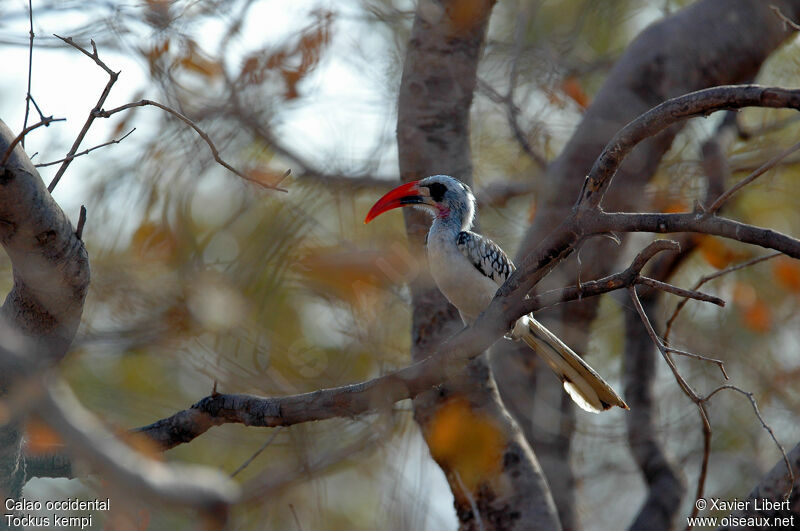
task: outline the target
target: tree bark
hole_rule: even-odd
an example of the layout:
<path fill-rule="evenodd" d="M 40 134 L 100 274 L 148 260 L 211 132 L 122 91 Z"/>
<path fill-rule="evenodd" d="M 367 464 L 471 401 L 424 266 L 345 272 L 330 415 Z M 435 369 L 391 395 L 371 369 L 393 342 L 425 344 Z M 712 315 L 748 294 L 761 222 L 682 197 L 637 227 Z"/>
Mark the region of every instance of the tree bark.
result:
<path fill-rule="evenodd" d="M 550 529 L 559 528 L 553 503 L 536 460 L 519 429 L 504 409 L 485 358 L 479 357 L 437 389 L 421 394 L 414 400 L 415 414 L 432 454 L 444 471 L 455 497 L 456 510 L 462 529 L 518 529 L 533 526 Z M 451 175 L 468 183 L 472 181 L 469 129 L 469 113 L 476 82 L 476 73 L 493 2 L 489 0 L 419 0 L 407 52 L 400 89 L 397 131 L 401 180 L 408 181 L 439 173 Z M 417 359 L 463 326 L 456 311 L 442 296 L 427 273 L 422 273 L 411 285 L 413 304 L 413 338 L 412 355 Z M 494 436 L 497 444 L 495 464 L 468 475 L 457 453 L 477 443 L 471 438 L 481 438 L 473 429 L 479 425 Z M 412 253 L 425 254 L 424 239 L 431 220 L 411 210 L 405 217 Z M 437 442 L 443 428 L 442 415 L 457 415 L 448 435 L 454 448 L 443 448 Z"/>
<path fill-rule="evenodd" d="M 782 524 L 796 529 L 800 522 L 800 443 L 798 443 L 787 455 L 794 477 L 794 482 L 790 485 L 786 462 L 781 458 L 753 489 L 745 500 L 745 510 L 732 512 L 729 516 L 739 518 L 747 518 L 754 517 L 769 518 L 773 523 L 775 518 L 790 519 L 791 524 Z M 764 529 L 763 524 L 747 525 L 745 520 L 745 525 L 731 525 L 720 527 L 720 531 L 728 531 L 734 529 Z M 771 505 L 767 507 L 766 500 L 778 506 Z M 791 495 L 785 497 L 791 486 Z"/>
<path fill-rule="evenodd" d="M 538 200 L 537 217 L 524 237 L 516 262 L 533 250 L 538 242 L 569 214 L 592 164 L 612 136 L 628 122 L 663 100 L 702 88 L 752 80 L 768 55 L 792 35 L 769 7 L 774 4 L 789 18 L 796 19 L 800 13 L 800 1 L 790 0 L 769 3 L 756 0 L 702 0 L 644 30 L 628 48 L 612 70 L 566 147 L 547 169 L 543 196 Z M 535 362 L 526 361 L 529 353 L 515 350 L 514 345 L 498 345 L 491 361 L 501 389 L 530 389 L 528 393 L 504 391 L 504 398 L 514 412 L 522 412 L 518 420 L 533 437 L 528 439 L 541 460 L 565 529 L 579 529 L 574 503 L 574 480 L 569 464 L 569 423 L 564 422 L 564 408 L 571 409 L 571 404 L 563 405 L 555 378 L 541 378 Z M 628 157 L 616 176 L 617 185 L 606 196 L 604 206 L 617 211 L 643 210 L 642 200 L 644 189 L 681 126 L 677 125 L 644 142 Z M 603 276 L 613 268 L 620 253 L 615 244 L 600 237 L 584 244 L 580 253 L 581 267 L 573 259 L 541 283 L 543 290 L 574 283 L 579 273 L 582 280 Z M 596 315 L 597 298 L 568 304 L 547 313 L 543 321 L 579 353 L 587 351 L 589 325 Z M 533 408 L 533 392 L 548 406 Z M 514 384 L 508 374 L 518 381 Z"/>
<path fill-rule="evenodd" d="M 18 351 L 22 343 L 37 355 L 37 362 L 44 366 L 58 361 L 65 355 L 78 327 L 89 282 L 89 266 L 87 252 L 68 219 L 49 194 L 38 173 L 18 143 L 4 166 L 0 168 L 0 241 L 12 262 L 14 285 L 0 309 L 1 347 L 9 351 Z M 22 435 L 19 421 L 0 426 L 0 491 L 6 497 L 18 499 L 26 479 L 21 450 Z M 4 157 L 16 135 L 0 120 L 0 157 Z M 5 371 L 0 376 L 0 397 L 15 392 L 14 371 Z"/>

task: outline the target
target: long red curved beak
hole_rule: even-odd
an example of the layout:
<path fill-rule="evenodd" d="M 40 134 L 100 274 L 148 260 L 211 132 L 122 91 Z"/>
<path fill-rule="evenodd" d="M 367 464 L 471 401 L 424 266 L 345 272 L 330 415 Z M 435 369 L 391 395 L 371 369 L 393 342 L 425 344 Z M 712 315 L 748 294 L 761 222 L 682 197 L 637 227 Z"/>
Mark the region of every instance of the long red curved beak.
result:
<path fill-rule="evenodd" d="M 368 223 L 380 214 L 392 209 L 404 206 L 423 203 L 425 198 L 420 193 L 419 181 L 413 181 L 399 186 L 390 191 L 380 198 L 372 207 L 365 218 L 364 223 Z"/>

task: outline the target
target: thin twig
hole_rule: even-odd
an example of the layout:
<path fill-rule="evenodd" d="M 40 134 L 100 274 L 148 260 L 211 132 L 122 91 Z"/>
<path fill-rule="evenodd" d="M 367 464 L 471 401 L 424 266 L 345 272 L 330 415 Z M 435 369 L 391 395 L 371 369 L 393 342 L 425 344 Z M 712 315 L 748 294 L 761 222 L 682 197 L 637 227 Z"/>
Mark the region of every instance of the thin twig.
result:
<path fill-rule="evenodd" d="M 521 111 L 517 105 L 513 102 L 513 88 L 505 97 L 501 94 L 488 83 L 479 79 L 478 86 L 492 101 L 505 107 L 507 120 L 509 126 L 515 139 L 516 139 L 522 149 L 540 169 L 545 169 L 548 163 L 546 159 L 532 147 L 518 121 L 518 117 Z"/>
<path fill-rule="evenodd" d="M 642 306 L 634 287 L 629 287 L 628 290 L 634 306 L 649 336 L 664 358 L 673 374 L 679 386 L 686 395 L 697 407 L 702 423 L 705 441 L 704 446 L 704 454 L 701 465 L 701 470 L 696 492 L 696 499 L 700 499 L 703 495 L 707 472 L 710 453 L 710 441 L 712 431 L 709 418 L 704 403 L 704 399 L 694 391 L 678 371 L 670 351 L 654 330 Z M 691 516 L 696 516 L 698 510 L 695 503 Z"/>
<path fill-rule="evenodd" d="M 87 211 L 84 205 L 81 205 L 80 211 L 79 218 L 75 234 L 77 239 L 80 240 L 82 239 L 82 234 L 84 227 L 86 221 Z"/>
<path fill-rule="evenodd" d="M 782 255 L 782 252 L 776 251 L 721 270 L 711 274 L 702 277 L 694 286 L 692 290 L 696 290 L 706 283 L 727 274 L 756 264 L 763 261 Z M 675 309 L 666 324 L 666 328 L 663 339 L 667 342 L 674 322 L 689 299 L 683 299 L 677 304 Z"/>
<path fill-rule="evenodd" d="M 303 529 L 301 525 L 293 504 L 288 504 L 298 529 L 300 531 Z"/>
<path fill-rule="evenodd" d="M 768 433 L 782 454 L 788 471 L 789 483 L 789 489 L 783 497 L 788 500 L 794 481 L 794 476 L 789 459 L 770 426 L 764 420 L 758 408 L 754 395 L 733 385 L 722 385 L 705 396 L 698 395 L 678 372 L 670 353 L 674 353 L 716 363 L 717 363 L 727 380 L 727 376 L 721 361 L 667 347 L 657 335 L 644 311 L 634 287 L 628 288 L 633 303 L 651 339 L 665 358 L 679 385 L 684 392 L 696 405 L 702 421 L 704 437 L 704 452 L 701 464 L 701 469 L 696 492 L 696 499 L 702 498 L 708 469 L 712 431 L 707 411 L 705 405 L 716 393 L 726 389 L 734 390 L 748 397 L 761 424 Z M 690 518 L 698 514 L 698 506 L 694 503 Z M 760 257 L 759 261 L 767 258 Z"/>
<path fill-rule="evenodd" d="M 55 187 L 70 163 L 93 121 L 98 117 L 107 118 L 117 113 L 127 109 L 149 105 L 157 107 L 176 117 L 194 129 L 209 147 L 216 162 L 235 174 L 244 179 L 270 189 L 286 192 L 287 190 L 277 187 L 279 183 L 267 184 L 247 176 L 223 160 L 220 156 L 216 147 L 208 135 L 190 119 L 181 113 L 167 106 L 154 101 L 145 99 L 127 104 L 108 111 L 103 110 L 102 107 L 113 85 L 119 76 L 119 72 L 115 72 L 106 65 L 99 57 L 95 42 L 90 40 L 92 47 L 92 53 L 74 42 L 71 37 L 54 36 L 74 47 L 90 58 L 108 74 L 110 79 L 97 103 L 90 113 L 84 126 L 55 176 L 48 187 L 49 192 Z"/>
<path fill-rule="evenodd" d="M 269 446 L 277 436 L 283 427 L 279 426 L 274 432 L 257 451 L 253 454 L 236 469 L 230 476 L 232 478 L 236 476 L 240 472 L 243 470 Z"/>
<path fill-rule="evenodd" d="M 30 101 L 33 105 L 40 117 L 40 120 L 44 119 L 44 114 L 41 109 L 38 105 L 33 95 L 30 95 Z"/>
<path fill-rule="evenodd" d="M 135 126 L 126 134 L 118 139 L 114 139 L 110 141 L 100 144 L 65 158 L 45 163 L 36 164 L 35 167 L 46 167 L 67 161 L 87 154 L 97 149 L 114 144 L 118 144 L 121 142 L 136 130 Z"/>
<path fill-rule="evenodd" d="M 107 118 L 119 112 L 136 107 L 153 106 L 163 110 L 179 119 L 192 128 L 205 141 L 209 148 L 215 161 L 219 164 L 238 176 L 246 180 L 277 191 L 287 192 L 287 190 L 277 186 L 290 172 L 286 172 L 281 180 L 273 184 L 268 184 L 248 176 L 238 170 L 223 160 L 220 155 L 215 145 L 209 136 L 189 118 L 181 113 L 165 105 L 151 100 L 144 99 L 139 101 L 126 104 L 110 110 L 103 110 L 101 109 L 93 111 L 93 115 L 97 117 Z"/>
<path fill-rule="evenodd" d="M 32 66 L 33 43 L 34 37 L 32 11 L 32 0 L 28 0 L 29 16 L 29 50 L 28 73 L 26 99 L 26 105 L 23 126 L 22 130 L 25 130 L 27 126 L 29 115 L 31 99 Z M 24 148 L 24 136 L 21 142 Z M 40 118 L 42 118 L 40 111 Z"/>
<path fill-rule="evenodd" d="M 784 22 L 784 29 L 787 29 L 787 27 L 791 27 L 796 30 L 800 30 L 800 25 L 799 25 L 790 19 L 785 15 L 781 11 L 779 7 L 774 5 L 769 5 L 770 9 L 774 11 L 779 18 Z"/>
<path fill-rule="evenodd" d="M 89 52 L 84 48 L 73 41 L 72 37 L 64 37 L 54 34 L 54 36 L 75 48 L 91 59 L 107 73 L 112 78 L 120 73 L 115 72 L 102 61 L 99 57 L 94 40 L 89 40 L 92 46 L 93 52 Z"/>
<path fill-rule="evenodd" d="M 708 413 L 704 401 L 697 404 L 699 414 L 701 418 L 703 437 L 703 454 L 695 494 L 695 500 L 703 499 L 704 487 L 707 478 L 711 449 L 712 430 L 708 418 Z M 700 511 L 697 503 L 692 503 L 692 510 L 687 521 L 686 531 L 690 530 L 692 526 L 689 525 L 690 519 L 696 517 Z"/>
<path fill-rule="evenodd" d="M 65 121 L 65 118 L 55 118 L 51 117 L 46 117 L 41 121 L 24 129 L 9 145 L 5 152 L 3 157 L 0 161 L 0 167 L 4 167 L 17 144 L 20 143 L 29 132 L 41 126 L 49 126 L 50 123 L 60 121 Z"/>
<path fill-rule="evenodd" d="M 708 207 L 708 212 L 714 213 L 731 197 L 741 189 L 774 167 L 785 158 L 796 151 L 800 150 L 800 141 L 777 155 L 762 165 L 742 180 L 718 197 L 710 207 Z"/>
<path fill-rule="evenodd" d="M 725 86 L 703 89 L 668 100 L 644 113 L 618 131 L 596 159 L 585 181 L 576 206 L 579 211 L 575 216 L 599 206 L 619 166 L 636 145 L 673 124 L 694 116 L 706 116 L 716 111 L 736 109 L 751 106 L 775 108 L 800 108 L 800 91 L 773 87 L 764 87 L 756 85 Z"/>
<path fill-rule="evenodd" d="M 666 346 L 658 336 L 644 311 L 634 285 L 627 288 L 632 302 L 644 325 L 648 334 L 663 356 L 679 385 L 684 392 L 693 402 L 698 403 L 701 398 L 699 394 L 695 392 L 684 378 L 680 374 Z"/>
<path fill-rule="evenodd" d="M 694 353 L 674 348 L 668 346 L 665 347 L 667 351 L 672 353 L 691 358 L 716 364 L 720 369 L 725 379 L 728 380 L 730 379 L 724 367 L 724 362 L 721 360 L 704 356 Z"/>
<path fill-rule="evenodd" d="M 693 299 L 711 303 L 721 307 L 725 307 L 725 302 L 723 299 L 694 290 L 689 290 L 675 286 L 671 284 L 653 279 L 645 276 L 640 276 L 637 280 L 637 284 L 642 284 L 689 299 Z"/>
<path fill-rule="evenodd" d="M 652 242 L 636 256 L 629 267 L 623 271 L 596 280 L 582 281 L 580 285 L 548 291 L 522 300 L 517 307 L 517 313 L 524 315 L 548 307 L 573 300 L 579 300 L 635 285 L 642 269 L 658 252 L 669 251 L 677 252 L 681 250 L 678 243 L 671 240 L 659 239 Z"/>
<path fill-rule="evenodd" d="M 777 439 L 771 427 L 766 422 L 761 414 L 753 393 L 745 391 L 733 385 L 722 385 L 711 392 L 702 400 L 707 401 L 717 393 L 723 390 L 732 390 L 744 395 L 748 398 L 753 408 L 755 414 L 761 423 L 763 427 L 769 434 L 775 444 L 780 451 L 787 469 L 788 485 L 788 489 L 784 494 L 783 499 L 787 500 L 792 493 L 795 476 L 789 459 L 784 448 Z"/>
<path fill-rule="evenodd" d="M 77 49 L 89 57 L 109 75 L 109 79 L 94 108 L 89 114 L 81 130 L 76 138 L 58 170 L 48 186 L 48 192 L 52 192 L 60 180 L 73 159 L 77 151 L 96 117 L 95 111 L 101 109 L 119 75 L 119 72 L 115 72 L 108 67 L 98 56 L 96 46 L 93 40 L 91 42 L 94 53 L 90 53 L 82 47 L 73 41 L 71 37 L 62 37 L 56 34 L 55 36 L 71 46 Z"/>

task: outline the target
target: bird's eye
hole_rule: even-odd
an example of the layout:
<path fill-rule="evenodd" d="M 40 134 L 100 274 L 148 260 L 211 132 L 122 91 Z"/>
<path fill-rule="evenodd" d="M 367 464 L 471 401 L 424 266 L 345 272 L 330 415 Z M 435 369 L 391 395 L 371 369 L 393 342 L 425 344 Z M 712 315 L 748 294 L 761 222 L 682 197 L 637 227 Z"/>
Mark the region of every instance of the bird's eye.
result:
<path fill-rule="evenodd" d="M 445 193 L 447 190 L 447 186 L 437 182 L 435 182 L 427 186 L 430 192 L 430 195 L 433 200 L 437 202 L 441 202 Z"/>

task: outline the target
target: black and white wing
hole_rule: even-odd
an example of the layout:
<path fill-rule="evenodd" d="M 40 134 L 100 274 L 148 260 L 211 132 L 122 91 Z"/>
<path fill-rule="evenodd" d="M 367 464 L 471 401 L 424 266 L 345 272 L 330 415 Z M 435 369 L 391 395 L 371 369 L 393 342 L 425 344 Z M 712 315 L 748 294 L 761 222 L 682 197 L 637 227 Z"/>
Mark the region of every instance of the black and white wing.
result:
<path fill-rule="evenodd" d="M 458 234 L 457 245 L 462 254 L 471 262 L 478 271 L 495 282 L 498 286 L 502 285 L 515 269 L 513 263 L 499 246 L 491 240 L 479 234 L 469 231 L 463 231 Z"/>

